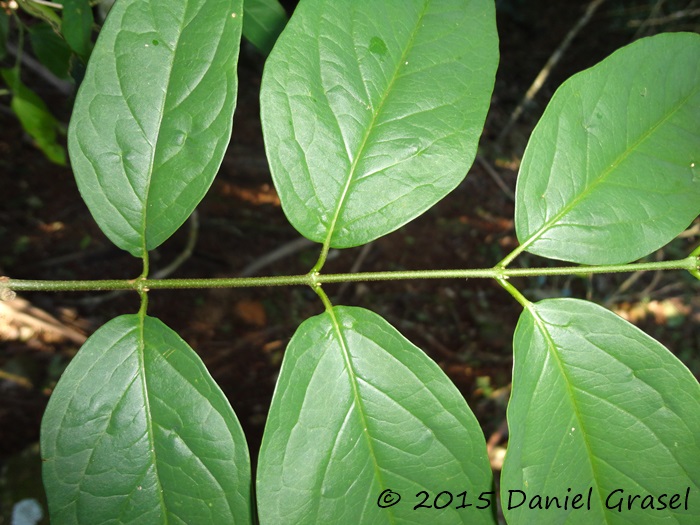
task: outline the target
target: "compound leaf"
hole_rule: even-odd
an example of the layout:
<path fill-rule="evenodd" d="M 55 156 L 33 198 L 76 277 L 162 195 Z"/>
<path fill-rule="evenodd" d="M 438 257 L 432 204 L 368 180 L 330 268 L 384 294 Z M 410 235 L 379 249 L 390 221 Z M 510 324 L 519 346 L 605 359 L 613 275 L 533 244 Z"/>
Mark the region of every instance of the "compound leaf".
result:
<path fill-rule="evenodd" d="M 585 264 L 618 264 L 638 259 L 665 245 L 688 226 L 700 211 L 700 35 L 687 33 L 659 35 L 640 40 L 616 52 L 598 65 L 571 78 L 558 89 L 532 135 L 522 161 L 516 192 L 516 228 L 519 242 L 534 254 Z"/>
<path fill-rule="evenodd" d="M 489 0 L 409 0 L 398 2 L 372 2 L 342 1 L 302 0 L 267 60 L 261 88 L 261 114 L 267 154 L 284 211 L 295 228 L 307 238 L 339 248 L 363 244 L 392 231 L 425 211 L 462 181 L 472 163 L 489 105 L 498 58 L 498 43 L 493 2 Z"/>
<path fill-rule="evenodd" d="M 238 421 L 226 399 L 199 358 L 179 336 L 155 318 L 126 315 L 112 320 L 90 337 L 65 371 L 50 400 L 42 422 L 41 441 L 44 483 L 46 487 L 52 523 L 119 523 L 130 524 L 195 523 L 252 523 L 250 462 L 245 438 Z"/>
<path fill-rule="evenodd" d="M 186 220 L 209 188 L 219 167 L 230 136 L 237 89 L 236 69 L 241 31 L 241 0 L 120 0 L 114 4 L 94 48 L 77 98 L 69 131 L 69 151 L 79 189 L 93 216 L 106 235 L 119 247 L 138 257 L 161 244 Z"/>
<path fill-rule="evenodd" d="M 283 30 L 287 22 L 287 16 L 284 7 L 276 0 L 244 0 L 244 13 L 243 36 L 255 46 L 260 51 L 264 54 L 269 54 L 277 39 Z"/>
<path fill-rule="evenodd" d="M 693 504 L 700 488 L 700 386 L 686 367 L 662 345 L 608 310 L 589 302 L 571 299 L 552 299 L 530 305 L 522 314 L 514 338 L 514 371 L 512 396 L 508 409 L 510 439 L 501 479 L 504 513 L 510 525 L 538 523 L 564 524 L 695 523 L 700 522 L 700 508 Z M 570 501 L 580 492 L 579 510 L 563 507 L 566 496 Z M 561 509 L 553 505 L 546 510 L 544 496 L 558 496 Z M 530 508 L 535 496 L 542 496 L 541 509 Z M 685 507 L 686 490 L 692 496 L 689 506 Z M 638 496 L 629 509 L 628 496 Z M 677 493 L 681 495 L 673 503 L 671 498 Z"/>
<path fill-rule="evenodd" d="M 51 162 L 61 165 L 66 165 L 66 158 L 65 151 L 62 145 L 58 143 L 58 132 L 62 129 L 55 117 L 51 114 L 43 100 L 20 80 L 18 69 L 12 68 L 10 69 L 0 69 L 0 74 L 12 92 L 11 108 L 19 120 L 23 128 L 32 138 L 35 144 L 46 156 Z"/>
<path fill-rule="evenodd" d="M 495 523 L 491 472 L 480 427 L 461 395 L 436 364 L 378 315 L 360 308 L 336 307 L 301 324 L 287 348 L 264 434 L 258 467 L 257 492 L 261 524 L 330 523 L 376 523 L 413 524 Z M 414 508 L 421 500 L 419 491 L 426 491 L 430 496 L 425 505 L 433 505 L 438 494 L 445 491 L 436 504 L 446 508 Z M 460 508 L 462 491 L 471 507 Z"/>

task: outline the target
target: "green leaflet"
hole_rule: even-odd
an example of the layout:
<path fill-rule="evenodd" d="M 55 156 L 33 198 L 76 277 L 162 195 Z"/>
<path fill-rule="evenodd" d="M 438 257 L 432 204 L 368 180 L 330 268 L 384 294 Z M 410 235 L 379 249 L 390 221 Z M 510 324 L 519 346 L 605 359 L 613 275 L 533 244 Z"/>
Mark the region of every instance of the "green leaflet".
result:
<path fill-rule="evenodd" d="M 392 231 L 424 212 L 462 181 L 472 163 L 489 105 L 498 58 L 498 41 L 492 0 L 410 0 L 391 2 L 302 0 L 267 60 L 261 88 L 261 116 L 269 164 L 286 216 L 297 230 L 310 239 L 340 248 L 363 244 Z"/>
<path fill-rule="evenodd" d="M 32 48 L 40 62 L 59 78 L 64 79 L 70 78 L 71 58 L 72 53 L 71 50 L 64 40 L 58 36 L 54 30 L 46 23 L 41 22 L 31 26 L 28 30 Z"/>
<path fill-rule="evenodd" d="M 69 132 L 69 152 L 80 191 L 98 225 L 116 245 L 138 257 L 161 244 L 186 220 L 209 188 L 218 169 L 230 136 L 237 89 L 236 69 L 241 31 L 242 0 L 119 0 L 112 8 L 95 46 L 75 106 Z"/>
<path fill-rule="evenodd" d="M 56 13 L 53 8 L 36 3 L 30 0 L 16 0 L 20 8 L 32 16 L 44 21 L 52 27 L 55 32 L 60 34 L 61 30 L 61 19 Z"/>
<path fill-rule="evenodd" d="M 336 307 L 301 324 L 287 349 L 265 429 L 258 467 L 257 484 L 258 509 L 261 524 L 360 523 L 414 524 L 495 523 L 493 501 L 489 509 L 479 510 L 474 507 L 488 504 L 492 494 L 478 502 L 479 493 L 492 491 L 492 477 L 481 429 L 462 396 L 437 365 L 378 315 L 360 308 Z M 450 491 L 456 499 L 445 509 L 413 509 L 422 500 L 416 495 L 423 489 L 432 495 L 427 504 L 441 491 Z M 402 499 L 395 506 L 380 508 L 377 501 L 386 489 L 400 494 Z M 466 502 L 474 506 L 460 509 L 455 508 L 463 501 L 455 496 L 468 490 Z M 448 501 L 444 494 L 439 506 Z"/>
<path fill-rule="evenodd" d="M 571 299 L 553 299 L 532 304 L 523 312 L 514 337 L 514 371 L 512 396 L 508 409 L 510 440 L 501 480 L 503 506 L 509 525 L 540 523 L 591 524 L 667 523 L 692 524 L 700 522 L 700 507 L 696 504 L 700 485 L 700 386 L 686 367 L 662 345 L 608 310 L 589 302 Z M 584 493 L 584 506 L 591 489 L 591 508 L 535 510 L 528 509 L 532 496 L 559 496 L 561 505 L 568 494 Z M 642 497 L 666 495 L 665 502 L 668 507 L 671 493 L 681 493 L 684 500 L 687 488 L 691 495 L 688 509 L 664 509 L 641 508 Z M 528 494 L 527 503 L 515 509 L 507 510 L 509 490 L 521 490 Z M 641 495 L 628 511 L 627 496 Z M 522 495 L 512 493 L 513 506 L 522 500 Z M 621 512 L 615 506 L 621 495 L 624 500 Z"/>
<path fill-rule="evenodd" d="M 700 212 L 700 35 L 688 33 L 660 35 L 640 40 L 618 51 L 596 66 L 571 78 L 558 89 L 533 133 L 522 161 L 516 192 L 516 227 L 518 238 L 528 251 L 543 256 L 586 264 L 607 264 L 626 263 L 644 256 L 666 244 L 682 231 Z"/>
<path fill-rule="evenodd" d="M 287 23 L 287 16 L 285 11 L 281 4 L 276 0 L 244 0 L 244 15 L 243 36 L 253 44 L 259 50 L 264 54 L 269 54 L 277 39 Z"/>
<path fill-rule="evenodd" d="M 58 132 L 62 130 L 60 124 L 50 112 L 41 98 L 27 87 L 20 79 L 18 69 L 0 69 L 0 74 L 12 92 L 11 108 L 18 118 L 23 128 L 32 138 L 35 144 L 46 156 L 51 162 L 65 166 L 66 160 L 65 150 L 57 141 Z"/>
<path fill-rule="evenodd" d="M 62 21 L 62 34 L 71 48 L 81 57 L 86 60 L 89 57 L 92 45 L 91 41 L 92 27 L 94 21 L 92 11 L 89 0 L 63 0 Z"/>
<path fill-rule="evenodd" d="M 44 483 L 47 491 L 52 523 L 97 525 L 103 523 L 137 524 L 188 523 L 252 523 L 250 463 L 245 439 L 235 414 L 199 358 L 183 340 L 156 318 L 125 315 L 112 320 L 90 337 L 65 371 L 51 398 L 42 422 L 41 437 Z"/>

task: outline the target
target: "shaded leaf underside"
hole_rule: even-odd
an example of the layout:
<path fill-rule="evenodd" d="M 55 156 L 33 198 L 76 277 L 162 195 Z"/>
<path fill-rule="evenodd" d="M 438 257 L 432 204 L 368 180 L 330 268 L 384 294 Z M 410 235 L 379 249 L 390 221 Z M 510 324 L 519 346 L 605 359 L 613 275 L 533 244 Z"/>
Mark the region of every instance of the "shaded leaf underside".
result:
<path fill-rule="evenodd" d="M 469 501 L 475 502 L 479 493 L 491 490 L 491 474 L 479 425 L 460 394 L 436 364 L 376 314 L 359 308 L 335 307 L 331 311 L 308 320 L 299 327 L 287 350 L 269 415 L 260 456 L 257 487 L 261 523 L 424 523 L 427 518 L 434 523 L 495 523 L 490 511 L 456 510 L 457 502 L 443 510 L 413 511 L 417 493 L 424 489 L 435 495 L 444 490 L 457 494 L 469 490 Z M 376 505 L 381 493 L 388 489 L 402 495 L 403 501 L 392 507 L 383 509 Z"/>
<path fill-rule="evenodd" d="M 534 254 L 585 264 L 609 264 L 626 263 L 644 256 L 666 244 L 687 227 L 700 212 L 700 106 L 700 35 L 681 33 L 660 35 L 640 40 L 620 50 L 596 66 L 571 78 L 558 89 L 533 133 L 523 158 L 516 193 L 516 228 L 519 241 Z"/>
<path fill-rule="evenodd" d="M 508 410 L 510 440 L 502 477 L 502 497 L 507 501 L 508 489 L 524 490 L 530 495 L 558 496 L 562 504 L 569 488 L 572 494 L 592 492 L 591 510 L 577 511 L 570 509 L 528 510 L 528 504 L 506 513 L 510 525 L 544 520 L 548 523 L 696 523 L 700 514 L 698 508 L 654 510 L 640 509 L 639 500 L 632 510 L 628 510 L 626 497 L 682 493 L 689 487 L 694 495 L 700 488 L 700 386 L 685 366 L 659 343 L 606 309 L 589 302 L 570 299 L 554 299 L 536 303 L 523 313 L 514 338 L 514 368 L 513 391 Z M 624 514 L 605 506 L 620 495 L 625 498 Z M 606 499 L 617 489 L 625 492 Z"/>
<path fill-rule="evenodd" d="M 245 438 L 232 409 L 198 357 L 178 336 L 157 319 L 126 315 L 112 320 L 90 337 L 65 371 L 51 398 L 42 422 L 41 441 L 44 480 L 52 519 L 55 523 L 212 523 L 249 523 L 251 519 L 250 484 L 250 466 Z"/>
<path fill-rule="evenodd" d="M 299 5 L 267 61 L 261 89 L 261 114 L 268 158 L 284 210 L 291 223 L 306 237 L 338 248 L 362 244 L 398 228 L 433 205 L 464 179 L 474 157 L 490 99 L 498 56 L 493 2 L 465 0 L 388 2 L 374 3 L 372 11 L 351 0 L 332 2 L 310 0 Z"/>
<path fill-rule="evenodd" d="M 98 225 L 116 245 L 137 257 L 158 246 L 184 222 L 207 191 L 218 169 L 230 137 L 237 88 L 236 69 L 241 31 L 241 0 L 190 0 L 179 2 L 164 0 L 119 0 L 111 10 L 94 49 L 75 106 L 69 131 L 69 151 L 80 191 Z"/>

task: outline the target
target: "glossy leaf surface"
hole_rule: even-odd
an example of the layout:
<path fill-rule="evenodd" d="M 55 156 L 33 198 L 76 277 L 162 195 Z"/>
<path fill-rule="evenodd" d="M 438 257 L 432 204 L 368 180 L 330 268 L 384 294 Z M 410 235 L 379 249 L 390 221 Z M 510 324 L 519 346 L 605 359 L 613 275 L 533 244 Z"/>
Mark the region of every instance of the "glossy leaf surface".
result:
<path fill-rule="evenodd" d="M 618 51 L 598 65 L 573 77 L 558 89 L 531 137 L 522 161 L 516 193 L 516 228 L 519 241 L 531 252 L 543 256 L 586 264 L 612 264 L 629 262 L 644 256 L 665 245 L 688 226 L 700 212 L 700 37 L 695 33 L 660 34 L 640 40 Z"/>
<path fill-rule="evenodd" d="M 92 27 L 94 21 L 92 11 L 89 0 L 62 0 L 63 7 L 62 12 L 62 34 L 72 49 L 79 55 L 84 58 L 88 57 L 90 53 L 92 45 L 91 41 Z"/>
<path fill-rule="evenodd" d="M 244 0 L 244 15 L 243 36 L 264 54 L 269 54 L 277 39 L 283 30 L 287 22 L 287 17 L 284 7 L 276 0 Z"/>
<path fill-rule="evenodd" d="M 669 523 L 692 524 L 700 522 L 700 507 L 696 504 L 700 486 L 700 386 L 686 367 L 662 345 L 608 310 L 589 302 L 571 299 L 553 299 L 534 304 L 522 313 L 514 338 L 514 369 L 512 397 L 508 409 L 510 438 L 501 481 L 504 510 L 509 524 Z M 571 500 L 577 492 L 584 495 L 578 510 L 551 507 L 547 510 L 528 509 L 534 496 L 558 496 L 562 507 L 566 496 Z M 507 510 L 509 495 L 513 507 L 522 501 L 522 495 L 508 490 L 520 490 L 527 494 L 528 500 L 518 508 Z M 659 498 L 664 493 L 664 501 L 655 498 L 654 508 L 641 506 L 644 497 Z M 670 510 L 671 498 L 675 492 L 682 495 L 675 503 L 680 509 Z M 629 510 L 627 497 L 640 494 Z M 684 502 L 687 488 L 691 495 L 687 510 Z M 623 499 L 621 511 L 615 505 Z"/>
<path fill-rule="evenodd" d="M 479 493 L 492 491 L 492 478 L 481 429 L 460 393 L 435 363 L 378 315 L 360 308 L 336 307 L 330 311 L 307 320 L 301 325 L 287 348 L 265 430 L 258 467 L 257 494 L 261 524 L 337 523 L 442 523 L 495 523 L 492 514 L 494 503 L 486 510 L 475 509 L 476 505 L 487 506 L 491 493 L 478 502 Z M 451 504 L 445 493 L 437 504 L 445 509 L 427 508 L 414 510 L 420 490 L 432 494 L 426 504 L 431 506 L 437 493 L 450 490 L 454 498 Z M 378 501 L 388 504 L 392 496 L 387 490 L 402 497 L 394 506 L 379 508 Z M 464 501 L 456 495 L 467 490 L 466 501 L 471 507 L 456 509 Z"/>
<path fill-rule="evenodd" d="M 112 320 L 90 337 L 65 371 L 50 399 L 42 424 L 43 479 L 47 491 L 52 523 L 75 524 L 251 523 L 250 466 L 246 442 L 235 414 L 199 358 L 183 340 L 156 318 L 127 315 Z"/>
<path fill-rule="evenodd" d="M 18 70 L 14 69 L 0 69 L 0 74 L 12 92 L 11 108 L 19 120 L 23 128 L 32 138 L 35 144 L 46 156 L 50 161 L 60 165 L 65 165 L 66 161 L 65 149 L 58 142 L 58 132 L 61 128 L 59 123 L 51 113 L 41 98 L 27 87 L 20 79 Z"/>
<path fill-rule="evenodd" d="M 241 0 L 119 0 L 112 8 L 93 51 L 74 109 L 69 132 L 69 152 L 80 191 L 98 225 L 116 245 L 137 256 L 160 245 L 186 220 L 209 188 L 218 169 L 230 137 L 237 88 L 236 69 L 241 31 Z"/>
<path fill-rule="evenodd" d="M 412 0 L 389 2 L 302 0 L 267 60 L 261 88 L 261 114 L 267 154 L 284 211 L 295 228 L 307 238 L 341 248 L 363 244 L 392 231 L 428 209 L 461 182 L 472 164 L 490 100 L 499 53 L 493 1 L 487 0 Z"/>

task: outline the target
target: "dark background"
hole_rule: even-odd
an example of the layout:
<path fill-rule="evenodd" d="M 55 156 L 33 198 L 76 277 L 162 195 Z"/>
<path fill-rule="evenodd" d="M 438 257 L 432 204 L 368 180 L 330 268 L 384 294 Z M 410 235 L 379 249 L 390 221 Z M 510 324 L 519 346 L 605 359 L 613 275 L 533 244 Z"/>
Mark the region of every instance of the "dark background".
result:
<path fill-rule="evenodd" d="M 501 57 L 492 103 L 480 147 L 480 158 L 463 183 L 434 208 L 398 231 L 361 248 L 332 252 L 323 273 L 358 271 L 491 267 L 517 246 L 513 225 L 513 202 L 488 171 L 495 171 L 508 189 L 513 192 L 520 158 L 529 134 L 556 87 L 570 75 L 592 65 L 635 38 L 665 31 L 700 29 L 700 1 L 606 0 L 576 37 L 511 132 L 499 144 L 496 139 L 535 77 L 585 11 L 588 1 L 561 2 L 512 0 L 497 2 Z M 492 280 L 410 281 L 325 286 L 334 304 L 359 305 L 376 311 L 437 361 L 462 392 L 481 423 L 498 471 L 507 437 L 504 424 L 512 368 L 512 335 L 521 307 Z M 0 524 L 8 523 L 13 502 L 40 494 L 38 443 L 41 417 L 55 383 L 85 336 L 116 315 L 136 312 L 139 304 L 137 294 L 23 293 L 16 301 L 0 303 Z M 0 275 L 36 279 L 78 279 L 133 278 L 141 272 L 140 261 L 113 247 L 96 226 L 80 198 L 70 169 L 51 165 L 33 145 L 9 110 L 9 97 L 0 97 Z M 246 432 L 254 464 L 278 370 L 287 343 L 301 321 L 324 310 L 314 292 L 303 287 L 150 292 L 148 312 L 176 330 L 198 353 L 231 402 Z M 258 97 L 263 58 L 246 44 L 239 63 L 239 93 L 232 140 L 216 181 L 199 207 L 198 241 L 193 253 L 171 277 L 232 277 L 281 247 L 300 237 L 284 218 L 267 167 L 260 128 Z M 700 370 L 700 282 L 681 272 L 513 280 L 530 300 L 559 296 L 588 298 L 611 308 L 672 349 L 698 377 Z M 304 274 L 317 261 L 319 246 L 301 248 L 258 271 L 257 275 Z M 41 77 L 26 71 L 22 79 L 43 98 L 63 123 L 68 123 L 73 98 L 59 93 Z M 152 271 L 166 266 L 184 250 L 191 226 L 187 225 L 152 254 Z M 648 259 L 684 258 L 700 240 L 700 221 L 696 220 L 687 233 Z M 546 265 L 553 263 L 525 254 L 515 264 Z M 295 2 L 283 2 L 291 12 Z"/>

